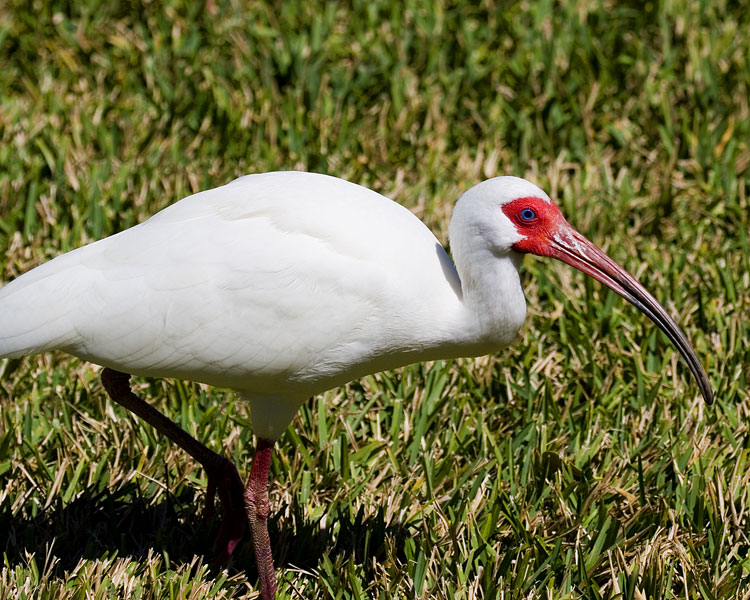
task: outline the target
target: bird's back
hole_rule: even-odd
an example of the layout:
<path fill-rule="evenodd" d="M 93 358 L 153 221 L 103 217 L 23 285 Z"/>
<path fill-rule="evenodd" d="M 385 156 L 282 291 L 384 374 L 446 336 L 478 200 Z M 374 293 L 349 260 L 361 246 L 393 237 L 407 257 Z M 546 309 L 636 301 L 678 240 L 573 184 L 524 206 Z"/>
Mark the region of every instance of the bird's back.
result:
<path fill-rule="evenodd" d="M 288 172 L 246 176 L 222 187 L 196 194 L 172 205 L 140 225 L 57 258 L 17 279 L 0 290 L 0 356 L 15 356 L 59 349 L 93 362 L 135 374 L 183 378 L 258 392 L 299 388 L 304 394 L 322 390 L 359 374 L 363 364 L 371 370 L 429 357 L 429 350 L 453 339 L 461 317 L 460 284 L 452 263 L 429 230 L 406 209 L 370 190 L 332 177 L 304 173 Z"/>

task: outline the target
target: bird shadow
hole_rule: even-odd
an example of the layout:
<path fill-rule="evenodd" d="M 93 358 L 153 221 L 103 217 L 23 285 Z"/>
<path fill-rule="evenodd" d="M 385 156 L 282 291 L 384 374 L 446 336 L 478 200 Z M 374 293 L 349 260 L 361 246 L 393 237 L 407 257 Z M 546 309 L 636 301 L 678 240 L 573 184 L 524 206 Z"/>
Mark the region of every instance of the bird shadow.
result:
<path fill-rule="evenodd" d="M 156 504 L 141 496 L 137 485 L 126 485 L 116 490 L 87 489 L 73 501 L 66 503 L 56 497 L 48 507 L 40 508 L 31 515 L 13 515 L 9 506 L 5 505 L 0 508 L 0 548 L 4 552 L 6 562 L 11 565 L 25 563 L 29 554 L 49 555 L 57 559 L 57 568 L 64 571 L 75 567 L 81 559 L 94 559 L 107 553 L 142 559 L 153 549 L 165 551 L 178 558 L 186 558 L 211 548 L 206 525 L 198 516 L 191 518 L 190 513 L 170 498 Z"/>
<path fill-rule="evenodd" d="M 251 580 L 258 578 L 248 531 L 227 565 L 213 563 L 216 556 L 212 546 L 219 527 L 220 506 L 216 517 L 204 518 L 202 514 L 203 503 L 191 489 L 156 503 L 140 495 L 138 486 L 132 484 L 116 490 L 88 488 L 73 501 L 65 503 L 59 498 L 32 516 L 13 515 L 9 505 L 0 506 L 0 545 L 6 565 L 11 567 L 27 565 L 29 554 L 46 557 L 54 575 L 63 577 L 83 560 L 115 555 L 142 561 L 153 552 L 167 554 L 172 565 L 191 564 L 195 555 L 202 556 L 217 570 L 225 565 L 230 573 L 246 573 Z M 322 519 L 310 520 L 304 516 L 304 507 L 293 504 L 271 515 L 268 525 L 277 567 L 292 566 L 308 570 L 315 569 L 324 555 L 334 562 L 338 556 L 364 561 L 366 557 L 379 558 L 393 546 L 402 560 L 404 543 L 411 535 L 407 527 L 386 521 L 384 507 L 365 517 L 363 509 L 353 517 L 337 514 L 335 531 L 322 525 Z"/>

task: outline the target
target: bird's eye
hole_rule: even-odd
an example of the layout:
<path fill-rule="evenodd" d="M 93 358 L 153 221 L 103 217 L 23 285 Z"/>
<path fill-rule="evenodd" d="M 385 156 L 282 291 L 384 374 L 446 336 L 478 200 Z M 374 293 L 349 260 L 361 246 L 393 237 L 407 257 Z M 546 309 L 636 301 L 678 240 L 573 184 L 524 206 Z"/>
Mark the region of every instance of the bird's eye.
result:
<path fill-rule="evenodd" d="M 536 213 L 533 209 L 529 208 L 524 208 L 520 213 L 521 218 L 526 221 L 530 221 L 536 218 Z"/>

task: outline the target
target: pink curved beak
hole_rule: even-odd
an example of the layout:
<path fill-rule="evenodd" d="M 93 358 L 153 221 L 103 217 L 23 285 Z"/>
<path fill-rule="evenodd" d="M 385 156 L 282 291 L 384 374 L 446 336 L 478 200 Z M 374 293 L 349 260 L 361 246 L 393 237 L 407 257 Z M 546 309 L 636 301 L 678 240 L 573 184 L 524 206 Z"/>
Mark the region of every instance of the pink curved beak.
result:
<path fill-rule="evenodd" d="M 696 380 L 705 401 L 710 405 L 713 401 L 713 393 L 707 374 L 684 333 L 661 305 L 642 285 L 623 268 L 612 260 L 601 250 L 566 222 L 562 221 L 557 229 L 550 237 L 546 254 L 560 260 L 589 275 L 619 294 L 642 312 L 662 330 L 683 356 Z"/>

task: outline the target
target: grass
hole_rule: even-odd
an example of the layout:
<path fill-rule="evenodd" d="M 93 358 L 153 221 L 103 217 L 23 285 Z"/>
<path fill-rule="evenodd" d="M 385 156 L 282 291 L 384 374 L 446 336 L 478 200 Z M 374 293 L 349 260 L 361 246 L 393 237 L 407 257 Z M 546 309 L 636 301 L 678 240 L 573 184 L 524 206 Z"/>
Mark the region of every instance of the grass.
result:
<path fill-rule="evenodd" d="M 413 366 L 372 376 L 309 400 L 280 442 L 273 463 L 271 530 L 282 598 L 750 599 L 750 395 L 750 242 L 750 6 L 741 2 L 484 2 L 468 5 L 380 0 L 346 3 L 247 3 L 231 0 L 148 2 L 9 0 L 0 7 L 0 237 L 5 281 L 70 248 L 131 226 L 181 197 L 245 173 L 292 168 L 328 172 L 371 187 L 412 208 L 445 241 L 452 201 L 473 183 L 498 173 L 525 175 L 550 191 L 573 223 L 631 271 L 677 316 L 704 361 L 718 396 L 715 406 L 705 407 L 673 347 L 636 310 L 566 266 L 527 258 L 524 275 L 530 310 L 521 340 L 497 356 Z M 96 368 L 64 355 L 0 362 L 3 395 L 0 404 L 0 598 L 254 598 L 256 582 L 250 544 L 241 545 L 226 570 L 212 565 L 210 547 L 216 524 L 201 519 L 206 477 L 181 451 L 105 398 Z M 188 383 L 140 380 L 141 395 L 248 473 L 254 439 L 249 416 L 230 393 Z"/>

